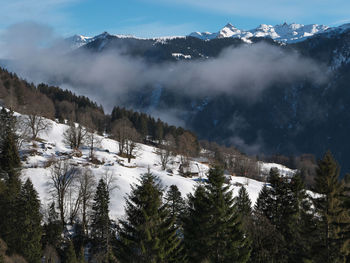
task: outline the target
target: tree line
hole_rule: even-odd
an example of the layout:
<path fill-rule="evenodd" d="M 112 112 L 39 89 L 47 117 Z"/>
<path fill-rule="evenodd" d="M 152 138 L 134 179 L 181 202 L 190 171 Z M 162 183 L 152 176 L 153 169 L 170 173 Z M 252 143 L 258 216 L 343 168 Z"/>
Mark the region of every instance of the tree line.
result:
<path fill-rule="evenodd" d="M 114 107 L 111 114 L 105 114 L 102 106 L 97 104 L 84 96 L 78 96 L 67 90 L 63 90 L 58 87 L 50 86 L 42 83 L 36 86 L 21 79 L 15 74 L 11 73 L 4 69 L 0 68 L 0 104 L 6 107 L 24 114 L 31 116 L 32 122 L 37 122 L 36 118 L 41 118 L 45 117 L 51 119 L 57 118 L 61 123 L 66 120 L 88 126 L 96 130 L 101 134 L 104 132 L 110 132 L 113 128 L 115 121 L 122 119 L 127 119 L 140 136 L 140 140 L 146 143 L 150 143 L 163 140 L 167 134 L 171 134 L 175 139 L 186 132 L 190 134 L 197 139 L 193 133 L 182 128 L 169 125 L 159 119 L 156 119 L 148 115 L 123 108 L 118 107 Z"/>
<path fill-rule="evenodd" d="M 93 151 L 95 143 L 98 143 L 95 130 L 99 134 L 106 132 L 118 140 L 123 139 L 121 156 L 133 158 L 136 149 L 134 142 L 139 142 L 154 145 L 161 149 L 162 167 L 168 158 L 169 153 L 178 153 L 184 156 L 183 163 L 188 163 L 188 158 L 198 156 L 201 147 L 212 152 L 207 156 L 211 161 L 221 165 L 229 172 L 236 175 L 261 180 L 258 161 L 277 162 L 288 166 L 293 169 L 297 168 L 303 172 L 303 179 L 309 188 L 314 184 L 316 162 L 312 158 L 276 156 L 261 156 L 253 157 L 245 155 L 232 146 L 219 145 L 213 142 L 203 141 L 199 142 L 195 134 L 180 127 L 176 127 L 143 113 L 116 106 L 110 114 L 105 114 L 102 106 L 97 104 L 84 96 L 78 96 L 70 91 L 44 84 L 34 85 L 20 79 L 17 75 L 0 68 L 0 105 L 27 115 L 18 127 L 23 135 L 19 143 L 25 138 L 36 139 L 39 133 L 50 128 L 44 118 L 57 119 L 62 123 L 67 121 L 71 128 L 69 134 L 71 147 L 79 149 L 82 144 L 84 135 L 86 144 L 91 148 L 91 159 L 93 159 Z M 166 141 L 170 141 L 172 145 L 171 150 L 167 149 Z"/>
<path fill-rule="evenodd" d="M 47 209 L 42 208 L 38 194 L 30 180 L 21 181 L 21 163 L 18 151 L 15 118 L 12 112 L 3 109 L 1 113 L 0 142 L 0 235 L 0 261 L 5 262 L 190 262 L 325 262 L 329 263 L 348 262 L 350 249 L 349 244 L 350 210 L 349 183 L 348 176 L 342 181 L 339 177 L 339 167 L 329 151 L 317 164 L 314 193 L 306 192 L 300 173 L 287 177 L 281 176 L 277 170 L 271 169 L 267 182 L 260 191 L 257 201 L 253 207 L 246 188 L 241 186 L 237 197 L 233 196 L 232 187 L 227 183 L 224 171 L 220 166 L 213 166 L 208 173 L 207 179 L 197 185 L 193 193 L 183 198 L 178 188 L 174 185 L 166 189 L 161 185 L 160 180 L 149 172 L 141 175 L 139 182 L 131 187 L 131 193 L 126 196 L 125 215 L 116 222 L 109 217 L 111 192 L 117 190 L 113 176 L 107 174 L 97 181 L 91 171 L 78 168 L 70 164 L 68 160 L 62 160 L 50 165 L 50 190 L 54 199 Z"/>

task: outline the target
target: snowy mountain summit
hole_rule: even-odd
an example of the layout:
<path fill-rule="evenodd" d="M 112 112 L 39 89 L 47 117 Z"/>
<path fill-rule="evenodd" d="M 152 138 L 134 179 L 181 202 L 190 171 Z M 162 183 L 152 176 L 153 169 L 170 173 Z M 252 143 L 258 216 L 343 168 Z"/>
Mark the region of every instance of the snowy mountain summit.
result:
<path fill-rule="evenodd" d="M 80 35 L 75 35 L 66 39 L 67 43 L 72 47 L 72 49 L 78 48 L 92 41 L 93 41 L 94 38 L 92 37 L 88 37 Z"/>
<path fill-rule="evenodd" d="M 350 26 L 347 24 L 337 27 L 331 27 L 324 25 L 313 24 L 307 25 L 292 23 L 291 24 L 285 23 L 273 26 L 272 25 L 262 24 L 255 28 L 250 30 L 240 29 L 229 23 L 217 32 L 212 33 L 210 32 L 193 32 L 187 36 L 198 38 L 203 40 L 207 40 L 227 38 L 239 38 L 246 42 L 251 43 L 251 38 L 255 37 L 268 38 L 284 43 L 294 43 L 302 41 L 317 34 L 326 33 L 331 34 L 329 35 L 339 34 L 345 31 L 349 30 Z M 75 35 L 66 39 L 67 42 L 73 49 L 81 47 L 96 40 L 107 40 L 111 38 L 133 39 L 146 40 L 152 40 L 157 42 L 164 43 L 168 40 L 171 40 L 177 38 L 185 38 L 185 36 L 171 36 L 165 37 L 143 38 L 137 37 L 132 35 L 110 34 L 108 32 L 104 32 L 94 37 L 90 37 L 81 35 Z"/>
<path fill-rule="evenodd" d="M 239 38 L 244 40 L 248 40 L 253 37 L 261 37 L 270 38 L 274 40 L 283 42 L 288 43 L 292 43 L 302 41 L 316 34 L 326 32 L 329 28 L 328 26 L 315 24 L 307 25 L 293 23 L 289 24 L 286 23 L 274 26 L 270 25 L 262 24 L 255 29 L 247 30 L 243 30 L 239 29 L 232 25 L 229 23 L 219 31 L 215 33 L 205 32 L 194 32 L 189 35 L 190 36 L 202 39 L 203 40 L 207 40 L 219 38 Z"/>

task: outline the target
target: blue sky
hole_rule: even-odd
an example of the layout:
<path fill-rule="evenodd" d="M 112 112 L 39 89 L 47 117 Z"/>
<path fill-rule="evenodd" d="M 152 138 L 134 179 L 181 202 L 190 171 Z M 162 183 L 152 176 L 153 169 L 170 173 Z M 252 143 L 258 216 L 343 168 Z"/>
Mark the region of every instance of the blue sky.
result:
<path fill-rule="evenodd" d="M 95 35 L 104 31 L 116 34 L 130 34 L 142 37 L 147 37 L 173 35 L 184 35 L 194 31 L 217 31 L 229 21 L 239 28 L 250 29 L 255 27 L 262 23 L 274 25 L 285 22 L 293 22 L 307 24 L 314 23 L 334 26 L 350 22 L 350 0 L 344 0 L 233 0 L 95 0 L 0 0 L 0 32 L 12 24 L 28 21 L 38 22 L 50 26 L 59 34 L 68 36 L 76 33 L 86 35 Z"/>

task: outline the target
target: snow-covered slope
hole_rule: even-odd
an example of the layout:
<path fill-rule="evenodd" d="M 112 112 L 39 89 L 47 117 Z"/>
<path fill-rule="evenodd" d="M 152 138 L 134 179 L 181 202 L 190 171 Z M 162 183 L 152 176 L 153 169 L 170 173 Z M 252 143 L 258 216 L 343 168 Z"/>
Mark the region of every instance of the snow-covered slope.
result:
<path fill-rule="evenodd" d="M 205 32 L 204 33 L 198 32 L 194 32 L 190 34 L 190 36 L 199 38 L 204 40 L 208 40 L 218 38 L 227 38 L 231 37 L 246 40 L 253 37 L 261 37 L 270 38 L 279 41 L 287 43 L 291 43 L 301 41 L 307 38 L 316 34 L 325 32 L 329 27 L 324 25 L 310 24 L 312 25 L 294 24 L 296 23 L 289 24 L 285 23 L 280 25 L 275 26 L 263 24 L 254 29 L 248 30 L 243 30 L 239 29 L 232 25 L 229 23 L 224 27 L 220 31 L 215 33 Z"/>
<path fill-rule="evenodd" d="M 75 35 L 65 39 L 67 43 L 71 46 L 72 49 L 75 49 L 80 47 L 92 41 L 93 41 L 94 38 L 92 37 L 88 37 L 80 35 Z"/>
<path fill-rule="evenodd" d="M 93 37 L 80 35 L 76 35 L 69 37 L 65 39 L 68 44 L 72 49 L 76 49 L 96 40 L 103 40 L 109 38 L 129 39 L 148 40 L 152 40 L 158 43 L 166 43 L 166 41 L 179 38 L 185 38 L 185 36 L 168 36 L 152 38 L 142 38 L 131 35 L 115 34 L 111 34 L 107 32 L 104 32 L 100 34 Z"/>
<path fill-rule="evenodd" d="M 174 157 L 172 162 L 169 166 L 172 172 L 168 171 L 163 171 L 159 162 L 159 158 L 154 147 L 141 144 L 138 145 L 138 151 L 135 159 L 128 165 L 127 160 L 117 156 L 118 148 L 118 143 L 114 140 L 104 137 L 100 137 L 101 142 L 94 154 L 103 164 L 98 165 L 88 162 L 89 150 L 87 147 L 81 149 L 82 156 L 70 159 L 71 164 L 78 166 L 91 169 L 97 180 L 107 173 L 115 175 L 118 188 L 113 191 L 111 197 L 110 213 L 112 218 L 116 219 L 124 215 L 125 196 L 131 191 L 130 184 L 136 184 L 141 175 L 150 170 L 154 175 L 158 176 L 163 186 L 167 187 L 173 184 L 177 185 L 184 196 L 192 192 L 199 181 L 205 180 L 210 166 L 199 159 L 191 161 L 192 170 L 198 172 L 198 176 L 187 178 L 183 177 L 179 172 L 180 160 L 180 156 Z M 57 159 L 64 158 L 73 151 L 64 143 L 63 134 L 68 129 L 67 125 L 62 124 L 49 120 L 53 126 L 46 132 L 39 133 L 40 141 L 24 143 L 20 153 L 27 156 L 23 162 L 22 179 L 30 178 L 38 192 L 44 208 L 48 205 L 52 198 L 49 192 L 49 185 L 51 168 L 48 164 L 52 158 Z M 231 179 L 230 183 L 236 195 L 240 185 L 245 185 L 254 204 L 264 183 L 242 177 L 232 177 L 228 175 L 226 176 Z M 285 170 L 292 171 L 285 167 L 275 164 L 266 164 L 262 163 L 262 174 L 272 167 L 276 167 L 284 173 Z"/>

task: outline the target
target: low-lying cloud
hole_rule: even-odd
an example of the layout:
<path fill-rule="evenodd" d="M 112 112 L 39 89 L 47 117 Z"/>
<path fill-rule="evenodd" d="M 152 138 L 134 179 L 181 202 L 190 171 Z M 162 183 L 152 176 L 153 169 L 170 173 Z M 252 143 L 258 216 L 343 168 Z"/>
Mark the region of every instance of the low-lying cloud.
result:
<path fill-rule="evenodd" d="M 159 85 L 186 93 L 192 96 L 210 96 L 224 93 L 234 96 L 253 98 L 257 96 L 267 88 L 275 84 L 286 84 L 306 80 L 319 83 L 325 80 L 324 74 L 325 69 L 312 60 L 302 57 L 295 52 L 288 52 L 279 47 L 263 44 L 246 45 L 236 48 L 229 48 L 223 51 L 218 57 L 204 60 L 182 61 L 152 65 L 143 59 L 124 55 L 117 51 L 107 51 L 100 53 L 92 53 L 87 51 L 73 52 L 62 37 L 56 36 L 51 28 L 33 23 L 23 23 L 11 27 L 1 36 L 6 57 L 11 60 L 9 68 L 21 76 L 36 83 L 43 82 L 68 87 L 77 93 L 87 95 L 101 103 L 108 109 L 117 103 L 123 101 L 123 97 L 146 86 Z"/>

